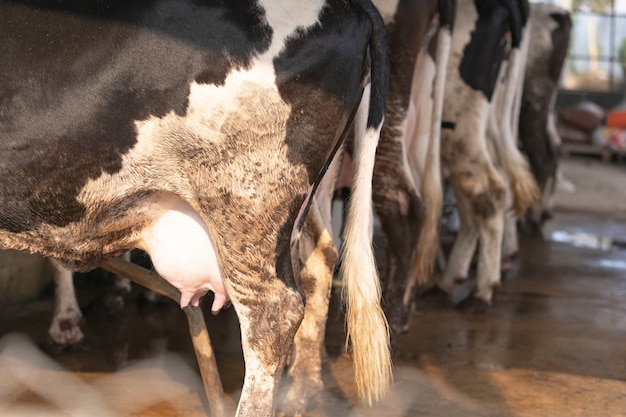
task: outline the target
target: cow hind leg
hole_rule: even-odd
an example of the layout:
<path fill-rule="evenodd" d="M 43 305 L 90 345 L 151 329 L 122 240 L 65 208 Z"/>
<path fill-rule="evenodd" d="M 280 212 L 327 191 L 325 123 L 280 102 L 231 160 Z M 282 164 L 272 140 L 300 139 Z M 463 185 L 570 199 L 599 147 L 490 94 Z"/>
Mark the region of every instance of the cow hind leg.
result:
<path fill-rule="evenodd" d="M 108 289 L 103 301 L 104 304 L 110 314 L 115 314 L 119 313 L 124 309 L 125 299 L 132 291 L 132 285 L 130 280 L 124 277 L 118 275 L 114 275 L 112 284 Z M 122 259 L 128 262 L 131 262 L 131 252 L 129 251 L 120 256 Z"/>
<path fill-rule="evenodd" d="M 509 189 L 507 187 L 506 202 L 506 206 L 507 208 L 504 215 L 504 227 L 502 245 L 502 254 L 501 271 L 505 273 L 511 270 L 514 259 L 517 257 L 519 250 L 519 243 L 517 229 L 517 220 L 518 218 L 512 207 L 512 197 Z"/>
<path fill-rule="evenodd" d="M 458 212 L 460 220 L 460 226 L 445 268 L 441 279 L 438 284 L 439 288 L 452 296 L 452 300 L 455 304 L 461 301 L 467 297 L 473 288 L 473 284 L 468 282 L 469 270 L 477 245 L 479 234 L 479 225 L 474 215 L 469 198 L 463 193 L 458 190 L 458 185 L 450 184 L 455 191 Z"/>
<path fill-rule="evenodd" d="M 229 287 L 232 303 L 239 317 L 243 352 L 246 369 L 246 373 L 236 414 L 237 417 L 270 417 L 275 415 L 275 399 L 279 382 L 284 371 L 286 359 L 292 346 L 296 331 L 304 315 L 304 304 L 301 296 L 295 288 L 287 286 L 279 279 L 264 279 L 255 282 L 253 291 L 249 288 L 240 288 L 233 282 Z"/>
<path fill-rule="evenodd" d="M 79 325 L 82 318 L 82 314 L 76 298 L 73 282 L 73 275 L 71 271 L 65 268 L 58 262 L 49 258 L 47 260 L 52 272 L 55 289 L 55 303 L 53 315 L 48 333 L 54 343 L 64 346 L 70 346 L 80 343 L 84 337 Z"/>
<path fill-rule="evenodd" d="M 409 318 L 410 308 L 410 302 L 406 306 L 403 300 L 406 287 L 412 267 L 420 232 L 425 216 L 425 207 L 415 188 L 399 164 L 394 167 L 384 166 L 385 158 L 381 158 L 381 152 L 384 148 L 381 141 L 378 151 L 373 184 L 373 198 L 376 211 L 379 218 L 384 242 L 385 258 L 384 270 L 382 277 L 384 281 L 383 294 L 385 312 L 391 331 L 392 340 L 405 329 Z M 388 162 L 395 161 L 391 158 Z"/>
<path fill-rule="evenodd" d="M 489 196 L 491 198 L 485 201 L 486 207 L 482 207 L 477 211 L 480 223 L 480 231 L 476 277 L 477 281 L 474 297 L 481 302 L 490 305 L 492 301 L 493 291 L 494 287 L 500 284 L 501 270 L 501 265 L 502 243 L 505 219 L 503 188 L 497 189 L 493 189 Z"/>
<path fill-rule="evenodd" d="M 310 399 L 321 391 L 323 385 L 321 373 L 324 350 L 324 339 L 331 286 L 334 269 L 339 256 L 331 235 L 325 227 L 315 204 L 309 212 L 300 240 L 300 248 L 301 264 L 300 277 L 306 301 L 303 320 L 296 333 L 289 372 L 291 383 L 284 398 L 279 415 L 283 417 L 292 416 L 302 416 Z"/>
<path fill-rule="evenodd" d="M 471 283 L 464 285 L 458 283 L 466 280 L 474 253 L 477 247 L 476 289 L 473 296 L 487 305 L 491 303 L 493 287 L 500 282 L 500 268 L 504 222 L 505 187 L 503 179 L 495 170 L 488 167 L 477 177 L 483 177 L 485 181 L 468 182 L 469 188 L 463 184 L 453 183 L 456 192 L 461 220 L 461 227 L 453 248 L 450 259 L 440 285 L 443 290 L 451 294 L 455 303 L 459 303 L 470 295 L 472 288 Z"/>

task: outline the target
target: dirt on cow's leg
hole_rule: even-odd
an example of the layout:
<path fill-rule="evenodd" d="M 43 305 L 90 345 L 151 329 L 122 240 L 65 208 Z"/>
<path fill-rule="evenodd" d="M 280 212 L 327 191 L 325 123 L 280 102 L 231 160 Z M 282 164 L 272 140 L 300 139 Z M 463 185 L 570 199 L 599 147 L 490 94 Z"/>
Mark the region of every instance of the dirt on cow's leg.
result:
<path fill-rule="evenodd" d="M 288 385 L 284 398 L 279 403 L 278 408 L 279 416 L 283 417 L 302 416 L 306 410 L 308 402 L 323 389 L 321 370 L 324 355 L 324 340 L 333 272 L 339 256 L 331 235 L 324 225 L 316 205 L 310 209 L 300 241 L 300 256 L 301 262 L 300 279 L 306 302 L 303 320 L 299 327 L 294 340 L 291 362 L 288 373 L 289 377 L 287 381 Z"/>
<path fill-rule="evenodd" d="M 481 197 L 475 204 L 480 204 L 474 209 L 479 219 L 480 229 L 480 233 L 477 258 L 477 286 L 474 296 L 488 304 L 491 304 L 494 287 L 500 284 L 501 270 L 502 239 L 503 235 L 505 218 L 504 207 L 504 191 L 503 182 L 496 177 L 491 177 L 489 193 L 483 198 Z"/>
<path fill-rule="evenodd" d="M 243 351 L 246 373 L 237 411 L 236 417 L 273 417 L 275 413 L 275 401 L 278 385 L 284 370 L 286 359 L 293 344 L 293 340 L 297 329 L 304 316 L 304 305 L 302 297 L 294 286 L 286 285 L 281 279 L 265 277 L 256 281 L 253 289 L 240 287 L 236 282 L 229 285 L 229 294 L 239 318 Z"/>
<path fill-rule="evenodd" d="M 445 271 L 442 280 L 439 285 L 441 289 L 453 295 L 456 302 L 462 301 L 462 297 L 458 295 L 459 290 L 466 292 L 464 286 L 455 290 L 455 283 L 468 278 L 469 268 L 475 251 L 477 255 L 476 286 L 473 296 L 482 300 L 487 304 L 491 303 L 493 287 L 500 282 L 500 264 L 502 249 L 502 239 L 504 224 L 505 185 L 503 178 L 487 160 L 483 164 L 475 163 L 469 165 L 471 175 L 464 175 L 462 170 L 450 176 L 450 182 L 455 191 L 461 223 L 459 233 L 456 239 Z"/>

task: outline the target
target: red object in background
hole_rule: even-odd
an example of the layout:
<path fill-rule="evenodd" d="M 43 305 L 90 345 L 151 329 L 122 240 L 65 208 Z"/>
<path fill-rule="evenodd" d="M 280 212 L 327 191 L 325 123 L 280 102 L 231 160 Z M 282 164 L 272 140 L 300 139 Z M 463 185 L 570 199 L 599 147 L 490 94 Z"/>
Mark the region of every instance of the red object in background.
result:
<path fill-rule="evenodd" d="M 624 129 L 626 129 L 626 109 L 621 109 L 619 110 L 612 111 L 607 114 L 606 123 L 606 127 L 614 127 Z"/>

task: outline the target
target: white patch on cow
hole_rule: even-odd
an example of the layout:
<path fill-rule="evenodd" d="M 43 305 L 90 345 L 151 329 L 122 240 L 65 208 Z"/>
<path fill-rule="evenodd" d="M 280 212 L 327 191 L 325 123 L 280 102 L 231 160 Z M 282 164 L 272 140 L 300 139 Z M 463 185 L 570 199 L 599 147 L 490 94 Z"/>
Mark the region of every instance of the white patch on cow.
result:
<path fill-rule="evenodd" d="M 277 0 L 262 0 L 259 2 L 265 11 L 266 20 L 273 30 L 272 43 L 268 52 L 263 55 L 272 57 L 276 56 L 283 48 L 285 42 L 294 32 L 297 28 L 306 29 L 318 23 L 320 14 L 322 9 L 325 5 L 325 0 L 311 0 L 300 2 L 292 1 L 288 2 Z"/>
<path fill-rule="evenodd" d="M 151 216 L 156 219 L 154 223 L 143 230 L 139 247 L 150 254 L 155 268 L 159 274 L 181 292 L 180 306 L 184 307 L 190 304 L 198 306 L 201 297 L 209 291 L 213 291 L 215 295 L 212 311 L 217 312 L 224 306 L 228 299 L 220 267 L 217 258 L 217 250 L 213 239 L 206 225 L 198 214 L 190 205 L 180 198 L 172 194 L 166 193 L 159 193 L 152 197 L 153 204 L 151 210 L 155 213 Z"/>
<path fill-rule="evenodd" d="M 460 63 L 461 55 L 465 45 L 469 43 L 471 39 L 471 34 L 474 29 L 479 18 L 479 16 L 473 1 L 457 1 L 456 8 L 452 40 L 450 60 L 457 54 Z M 458 75 L 460 65 L 449 63 L 448 67 L 449 71 L 452 70 Z"/>
<path fill-rule="evenodd" d="M 226 79 L 224 85 L 200 84 L 193 82 L 190 87 L 189 103 L 184 123 L 186 127 L 197 134 L 214 142 L 218 142 L 222 135 L 221 130 L 227 119 L 231 118 L 233 114 L 241 114 L 240 97 L 246 94 L 251 84 L 268 89 L 268 94 L 279 95 L 275 85 L 275 72 L 272 64 L 263 60 L 257 60 L 249 70 L 237 70 L 230 73 Z"/>
<path fill-rule="evenodd" d="M 398 6 L 399 0 L 374 0 L 373 2 L 379 11 L 386 25 L 387 24 L 392 23 L 394 19 L 396 10 Z"/>
<path fill-rule="evenodd" d="M 283 2 L 274 0 L 259 2 L 265 11 L 265 16 L 268 23 L 272 28 L 272 40 L 269 49 L 261 55 L 254 58 L 251 67 L 243 70 L 237 69 L 229 73 L 223 85 L 216 85 L 192 83 L 190 92 L 188 114 L 189 124 L 193 124 L 197 127 L 212 126 L 217 128 L 223 124 L 224 118 L 233 113 L 238 111 L 238 103 L 237 98 L 241 96 L 241 89 L 246 89 L 248 81 L 269 88 L 275 88 L 275 74 L 273 60 L 283 49 L 287 40 L 296 34 L 297 29 L 304 30 L 318 24 L 321 10 L 325 3 L 321 0 L 302 2 Z"/>

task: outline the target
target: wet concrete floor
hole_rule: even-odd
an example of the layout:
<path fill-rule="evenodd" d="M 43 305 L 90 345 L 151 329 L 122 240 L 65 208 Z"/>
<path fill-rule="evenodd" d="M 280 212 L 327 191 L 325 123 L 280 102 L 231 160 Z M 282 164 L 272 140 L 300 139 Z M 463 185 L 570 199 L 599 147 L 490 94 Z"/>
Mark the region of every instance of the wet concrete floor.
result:
<path fill-rule="evenodd" d="M 626 416 L 626 250 L 621 239 L 626 239 L 626 225 L 603 217 L 560 212 L 545 228 L 550 241 L 522 241 L 520 256 L 499 289 L 492 309 L 480 314 L 453 309 L 446 299 L 428 295 L 418 300 L 410 332 L 401 336 L 395 350 L 395 384 L 389 397 L 372 410 L 357 404 L 349 359 L 341 355 L 344 338 L 342 319 L 336 309 L 330 315 L 327 343 L 329 358 L 324 368 L 325 391 L 312 401 L 307 417 L 399 416 L 486 416 L 509 417 L 542 416 Z M 183 313 L 169 301 L 154 306 L 140 301 L 128 303 L 120 314 L 109 315 L 97 297 L 98 284 L 77 282 L 85 317 L 83 328 L 87 340 L 72 350 L 55 350 L 45 342 L 52 307 L 50 295 L 29 304 L 0 310 L 0 416 L 205 416 L 207 410 Z M 206 314 L 225 390 L 236 401 L 242 383 L 244 371 L 235 316 L 232 309 L 215 317 Z"/>

